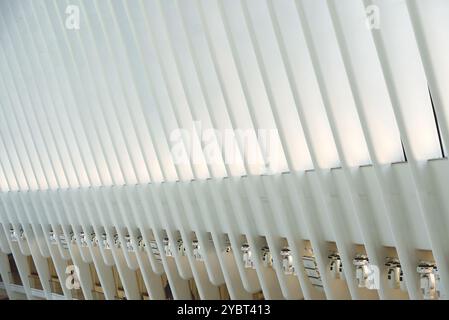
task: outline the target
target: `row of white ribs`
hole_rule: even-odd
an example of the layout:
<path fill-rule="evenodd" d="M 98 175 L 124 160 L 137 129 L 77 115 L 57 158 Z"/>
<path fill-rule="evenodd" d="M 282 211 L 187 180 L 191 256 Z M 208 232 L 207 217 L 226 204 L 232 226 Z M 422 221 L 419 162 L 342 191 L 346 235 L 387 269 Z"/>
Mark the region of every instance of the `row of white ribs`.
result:
<path fill-rule="evenodd" d="M 437 266 L 434 262 L 420 261 L 417 267 L 417 271 L 420 277 L 420 286 L 425 299 L 438 299 L 440 295 L 440 280 Z M 70 244 L 76 243 L 78 236 L 82 247 L 88 247 L 88 241 L 94 246 L 101 246 L 105 249 L 111 249 L 105 232 L 98 236 L 94 233 L 88 235 L 83 232 L 77 235 L 70 231 L 69 240 L 62 234 L 57 235 L 54 231 L 49 231 L 49 239 L 52 244 L 60 243 L 65 249 Z M 357 254 L 353 260 L 356 271 L 357 284 L 360 288 L 377 289 L 376 282 L 376 275 L 379 271 L 375 266 L 371 265 L 367 256 L 362 254 Z M 400 262 L 398 258 L 387 257 L 385 261 L 388 282 L 391 288 L 407 291 Z M 315 258 L 311 249 L 307 249 L 309 254 L 302 257 L 304 268 L 309 279 L 315 288 L 322 290 L 323 286 L 319 270 Z M 334 279 L 344 280 L 343 265 L 338 252 L 330 252 L 329 257 L 329 272 Z M 283 247 L 280 253 L 282 261 L 281 266 L 285 275 L 297 275 L 293 265 L 292 251 L 287 247 Z M 185 255 L 185 247 L 182 239 L 178 239 L 174 242 L 173 247 L 168 237 L 163 240 L 165 256 L 173 256 L 173 250 L 177 250 L 180 255 Z M 135 242 L 130 236 L 125 235 L 125 248 L 130 252 L 137 250 L 144 251 L 146 246 L 142 236 L 138 236 Z M 245 242 L 241 247 L 242 257 L 245 268 L 255 269 L 255 261 L 250 246 Z M 263 267 L 273 267 L 273 257 L 268 246 L 264 246 L 260 249 Z M 22 227 L 18 230 L 10 228 L 10 240 L 14 242 L 26 240 Z M 202 262 L 203 258 L 198 240 L 192 240 L 192 251 L 195 259 Z M 160 252 L 155 240 L 149 240 L 151 249 L 157 260 L 160 261 Z M 118 249 L 122 247 L 118 234 L 114 234 L 112 242 Z M 226 253 L 231 250 L 230 244 L 225 249 Z"/>

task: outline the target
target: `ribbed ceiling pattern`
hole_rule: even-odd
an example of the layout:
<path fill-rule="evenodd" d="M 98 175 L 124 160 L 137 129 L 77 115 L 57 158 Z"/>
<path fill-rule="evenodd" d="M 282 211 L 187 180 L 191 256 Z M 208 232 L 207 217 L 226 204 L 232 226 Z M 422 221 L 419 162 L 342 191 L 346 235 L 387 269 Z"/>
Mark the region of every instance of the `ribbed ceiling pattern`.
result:
<path fill-rule="evenodd" d="M 200 179 L 348 166 L 355 167 L 375 162 L 386 164 L 404 160 L 400 135 L 408 158 L 422 160 L 441 157 L 441 150 L 424 67 L 435 77 L 433 95 L 439 100 L 437 106 L 443 132 L 448 132 L 444 106 L 447 63 L 444 59 L 445 41 L 444 1 L 430 1 L 436 9 L 419 11 L 419 3 L 409 2 L 420 33 L 431 33 L 422 44 L 426 52 L 421 56 L 405 1 L 314 1 L 180 1 L 36 1 L 2 1 L 1 30 L 1 70 L 2 190 L 50 189 Z M 231 163 L 226 163 L 228 154 L 209 155 L 205 152 L 185 163 L 174 163 L 171 152 L 176 144 L 189 150 L 208 144 L 209 149 L 222 150 L 217 135 L 191 135 L 182 140 L 176 133 L 179 128 L 190 130 L 199 127 L 205 132 L 212 128 L 222 134 L 228 130 L 250 130 L 255 136 L 259 130 L 275 129 L 278 134 L 268 146 L 258 145 L 252 150 L 258 160 L 252 162 L 243 156 L 244 144 L 236 138 L 237 154 Z M 378 6 L 381 28 L 369 30 L 366 9 L 370 5 Z M 65 27 L 71 13 L 70 5 L 79 7 L 79 30 Z M 424 19 L 433 19 L 428 29 L 419 27 Z"/>

